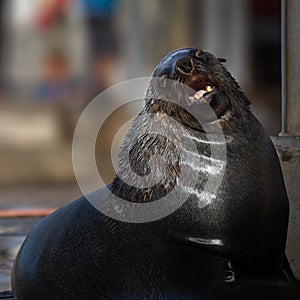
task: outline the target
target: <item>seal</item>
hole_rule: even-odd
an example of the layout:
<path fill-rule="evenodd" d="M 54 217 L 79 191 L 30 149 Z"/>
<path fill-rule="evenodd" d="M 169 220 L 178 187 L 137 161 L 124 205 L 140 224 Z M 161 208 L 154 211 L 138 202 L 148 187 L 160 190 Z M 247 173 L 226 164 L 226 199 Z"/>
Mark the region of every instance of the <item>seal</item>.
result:
<path fill-rule="evenodd" d="M 287 279 L 284 268 L 289 206 L 280 166 L 275 149 L 269 137 L 250 109 L 250 103 L 235 80 L 224 66 L 225 60 L 216 57 L 211 53 L 194 48 L 184 48 L 169 53 L 154 70 L 153 75 L 157 80 L 150 83 L 145 98 L 145 105 L 126 136 L 120 153 L 118 174 L 108 188 L 113 194 L 129 202 L 152 202 L 161 199 L 177 187 L 189 195 L 187 201 L 173 213 L 156 221 L 137 224 L 118 221 L 99 212 L 83 197 L 49 215 L 37 224 L 24 242 L 15 260 L 12 275 L 12 286 L 17 299 L 172 299 L 200 288 L 208 282 L 262 279 L 269 280 Z M 222 127 L 226 143 L 226 162 L 213 160 L 208 132 L 213 132 L 217 123 Z M 209 176 L 217 176 L 221 169 L 225 172 L 217 193 L 201 195 L 207 184 Z M 185 168 L 191 168 L 190 179 L 182 183 L 178 178 Z M 192 142 L 197 147 L 188 151 L 190 155 L 185 155 L 183 137 Z M 154 165 L 155 172 L 161 175 L 157 184 L 149 184 Z M 145 180 L 137 187 L 131 177 L 133 172 Z M 102 187 L 97 194 L 99 201 L 108 196 Z M 151 129 L 158 120 L 160 131 L 153 134 Z M 171 103 L 165 100 L 169 97 L 174 97 L 179 101 Z M 214 113 L 205 110 L 203 104 L 208 104 Z M 165 162 L 163 169 L 159 169 L 161 162 Z M 175 125 L 170 126 L 169 120 L 173 120 Z"/>

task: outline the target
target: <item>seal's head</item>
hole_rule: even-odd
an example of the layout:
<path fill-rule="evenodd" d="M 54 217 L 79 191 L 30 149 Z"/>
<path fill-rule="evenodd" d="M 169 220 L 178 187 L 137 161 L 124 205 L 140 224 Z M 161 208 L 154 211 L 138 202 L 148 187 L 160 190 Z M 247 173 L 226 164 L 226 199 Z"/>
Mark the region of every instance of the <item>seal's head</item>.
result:
<path fill-rule="evenodd" d="M 204 121 L 209 122 L 217 118 L 221 121 L 226 121 L 235 115 L 239 115 L 248 110 L 250 103 L 241 90 L 238 84 L 227 70 L 223 64 L 226 60 L 222 58 L 218 58 L 208 52 L 194 48 L 183 48 L 172 52 L 162 59 L 156 68 L 153 73 L 153 78 L 158 78 L 158 84 L 150 84 L 149 88 L 146 95 L 146 106 L 148 104 L 152 112 L 157 111 L 163 111 L 172 115 L 184 115 L 178 111 L 185 107 L 187 111 L 199 111 L 203 110 L 202 104 L 209 104 L 215 115 L 211 117 L 206 111 L 203 115 Z M 167 100 L 170 96 L 174 103 L 174 97 L 178 99 L 179 108 L 175 111 L 174 105 L 170 106 L 162 101 Z M 180 119 L 187 119 L 184 116 Z"/>
<path fill-rule="evenodd" d="M 133 199 L 137 202 L 153 201 L 165 196 L 177 186 L 189 193 L 197 186 L 196 193 L 203 191 L 209 178 L 217 178 L 215 182 L 222 178 L 226 157 L 226 147 L 231 141 L 244 143 L 244 134 L 253 123 L 249 122 L 251 118 L 249 111 L 249 102 L 234 79 L 223 64 L 225 60 L 216 57 L 211 53 L 194 48 L 183 48 L 172 52 L 162 59 L 153 72 L 145 97 L 145 105 L 137 117 L 133 120 L 131 129 L 129 130 L 119 155 L 119 171 L 113 186 L 118 196 L 126 195 L 126 199 Z M 215 196 L 210 192 L 203 203 L 210 203 Z M 187 170 L 189 174 L 187 182 L 183 183 L 186 177 L 181 175 Z M 157 174 L 162 175 L 159 179 L 152 180 L 152 174 L 156 176 Z M 212 164 L 217 165 L 215 169 L 211 169 Z M 142 184 L 136 184 L 141 179 Z M 204 167 L 199 167 L 202 162 Z M 129 188 L 127 183 L 133 187 Z"/>

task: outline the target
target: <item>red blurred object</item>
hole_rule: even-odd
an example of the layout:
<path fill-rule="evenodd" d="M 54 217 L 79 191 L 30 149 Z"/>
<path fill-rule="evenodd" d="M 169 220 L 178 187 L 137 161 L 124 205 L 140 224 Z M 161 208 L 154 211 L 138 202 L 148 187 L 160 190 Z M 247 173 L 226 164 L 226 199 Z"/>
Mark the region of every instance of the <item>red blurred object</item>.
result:
<path fill-rule="evenodd" d="M 65 15 L 70 3 L 71 3 L 71 0 L 44 0 L 40 5 L 37 11 L 35 22 L 36 25 L 38 30 L 45 31 L 49 30 L 52 27 L 58 22 L 63 19 Z"/>
<path fill-rule="evenodd" d="M 50 214 L 56 210 L 57 209 L 22 209 L 18 210 L 12 209 L 8 209 L 10 210 L 0 210 L 0 218 L 4 218 L 23 217 L 41 217 L 46 216 Z"/>

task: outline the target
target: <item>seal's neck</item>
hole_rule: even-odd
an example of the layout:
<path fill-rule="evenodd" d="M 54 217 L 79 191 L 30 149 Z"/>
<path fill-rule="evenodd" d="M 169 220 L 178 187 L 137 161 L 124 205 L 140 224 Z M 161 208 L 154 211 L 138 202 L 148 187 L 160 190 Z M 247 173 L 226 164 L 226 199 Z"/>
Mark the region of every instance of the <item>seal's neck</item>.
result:
<path fill-rule="evenodd" d="M 220 141 L 214 137 L 214 140 L 209 140 L 206 134 L 202 132 L 188 128 L 179 123 L 165 114 L 148 114 L 143 112 L 133 121 L 133 125 L 125 138 L 123 146 L 119 155 L 119 170 L 117 175 L 112 184 L 112 191 L 118 196 L 128 201 L 141 202 L 155 201 L 166 195 L 175 188 L 180 188 L 183 194 L 194 195 L 202 204 L 210 202 L 209 195 L 204 196 L 201 194 L 207 181 L 209 176 L 217 176 L 224 166 L 224 162 L 220 159 L 211 157 L 211 148 L 212 144 L 216 148 L 224 147 L 225 140 Z"/>

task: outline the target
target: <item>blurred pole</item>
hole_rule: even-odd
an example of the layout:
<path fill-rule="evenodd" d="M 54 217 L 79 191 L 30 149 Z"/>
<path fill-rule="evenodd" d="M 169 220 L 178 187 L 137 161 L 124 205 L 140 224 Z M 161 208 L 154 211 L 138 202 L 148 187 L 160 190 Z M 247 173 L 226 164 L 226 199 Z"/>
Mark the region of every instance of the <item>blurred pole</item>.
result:
<path fill-rule="evenodd" d="M 193 30 L 191 22 L 192 24 L 191 16 L 192 8 L 191 4 L 194 3 L 190 0 L 188 1 L 176 0 L 168 0 L 168 6 L 163 10 L 168 12 L 170 17 L 166 21 L 171 31 L 167 34 L 171 37 L 170 46 L 169 44 L 170 51 L 180 48 L 190 46 L 194 47 L 198 47 L 194 43 L 191 34 Z"/>
<path fill-rule="evenodd" d="M 286 50 L 286 45 L 285 41 L 286 37 L 286 2 L 285 0 L 281 0 L 281 97 L 281 131 L 278 136 L 282 136 L 285 135 L 286 127 L 286 111 L 285 107 L 286 99 Z"/>
<path fill-rule="evenodd" d="M 189 46 L 196 46 L 193 40 L 191 40 L 191 31 L 193 30 L 190 26 L 191 1 L 177 0 L 154 0 L 150 1 L 146 0 L 123 0 L 121 11 L 122 10 L 120 31 L 121 31 L 121 51 L 124 63 L 123 69 L 123 80 L 135 77 L 144 76 L 149 76 L 154 68 L 167 53 L 178 48 Z"/>
<path fill-rule="evenodd" d="M 300 24 L 299 22 L 300 8 L 298 0 L 282 0 L 282 13 L 281 11 L 282 18 L 281 23 L 282 21 L 282 129 L 280 135 L 289 135 L 296 136 L 300 135 L 300 91 L 299 87 L 300 77 Z"/>
<path fill-rule="evenodd" d="M 206 31 L 202 33 L 203 39 L 203 43 L 207 49 L 218 56 L 227 58 L 229 69 L 242 85 L 249 84 L 250 79 L 249 72 L 250 50 L 250 37 L 249 28 L 250 24 L 249 17 L 249 0 L 204 0 L 202 7 L 204 11 L 203 15 L 203 27 Z"/>
<path fill-rule="evenodd" d="M 122 11 L 122 15 L 120 15 L 122 26 L 120 25 L 121 51 L 124 63 L 123 80 L 143 76 L 149 76 L 154 66 L 157 62 L 158 53 L 162 47 L 164 40 L 160 40 L 160 36 L 165 30 L 162 24 L 162 14 L 159 13 L 161 4 L 158 0 L 149 1 L 141 0 L 123 0 L 121 11 Z"/>
<path fill-rule="evenodd" d="M 0 92 L 1 92 L 3 76 L 3 40 L 4 42 L 3 33 L 3 16 L 4 0 L 0 0 Z"/>

